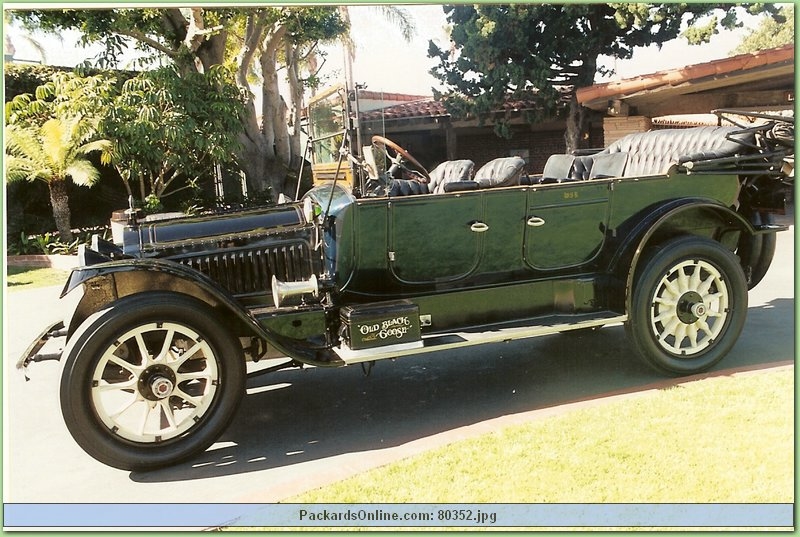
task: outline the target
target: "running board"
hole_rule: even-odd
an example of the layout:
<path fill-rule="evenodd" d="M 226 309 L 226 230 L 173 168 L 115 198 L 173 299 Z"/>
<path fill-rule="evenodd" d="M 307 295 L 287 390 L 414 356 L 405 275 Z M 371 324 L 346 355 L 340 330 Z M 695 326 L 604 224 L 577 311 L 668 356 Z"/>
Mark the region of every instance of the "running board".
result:
<path fill-rule="evenodd" d="M 332 350 L 348 365 L 357 363 L 405 356 L 492 343 L 507 342 L 574 330 L 592 328 L 612 324 L 624 323 L 628 316 L 610 312 L 577 315 L 556 315 L 528 320 L 527 326 L 517 323 L 510 325 L 483 326 L 479 329 L 448 333 L 442 333 L 423 336 L 421 341 L 359 350 L 352 350 L 344 344 Z"/>

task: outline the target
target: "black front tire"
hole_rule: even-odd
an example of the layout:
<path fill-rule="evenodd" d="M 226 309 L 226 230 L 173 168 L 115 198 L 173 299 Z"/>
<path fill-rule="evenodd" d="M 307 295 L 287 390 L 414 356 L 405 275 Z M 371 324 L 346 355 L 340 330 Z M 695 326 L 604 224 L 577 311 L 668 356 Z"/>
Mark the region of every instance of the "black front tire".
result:
<path fill-rule="evenodd" d="M 107 465 L 126 470 L 148 470 L 176 463 L 203 451 L 213 443 L 229 424 L 244 393 L 246 372 L 239 342 L 215 318 L 209 307 L 197 299 L 182 294 L 153 292 L 130 296 L 119 300 L 89 317 L 73 335 L 64 353 L 66 359 L 60 387 L 61 409 L 68 429 L 75 440 L 88 454 Z"/>
<path fill-rule="evenodd" d="M 626 329 L 636 349 L 646 363 L 661 373 L 678 376 L 698 373 L 709 369 L 725 357 L 737 340 L 743 327 L 747 312 L 747 286 L 742 268 L 735 255 L 718 243 L 711 240 L 693 236 L 673 239 L 651 250 L 643 260 L 635 278 L 630 314 Z"/>

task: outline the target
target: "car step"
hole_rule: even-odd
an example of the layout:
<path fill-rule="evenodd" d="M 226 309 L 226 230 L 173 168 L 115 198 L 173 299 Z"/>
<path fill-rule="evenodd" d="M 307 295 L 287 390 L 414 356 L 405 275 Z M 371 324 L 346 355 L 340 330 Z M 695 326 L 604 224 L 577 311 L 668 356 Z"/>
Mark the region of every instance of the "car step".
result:
<path fill-rule="evenodd" d="M 627 315 L 621 315 L 615 312 L 597 312 L 590 314 L 568 315 L 556 315 L 536 318 L 510 324 L 485 325 L 478 328 L 454 332 L 423 335 L 421 341 L 360 350 L 352 350 L 345 345 L 332 348 L 347 365 L 352 364 L 424 353 L 440 350 L 447 350 L 484 344 L 506 342 L 574 330 L 592 328 L 612 324 L 618 324 L 627 321 Z"/>

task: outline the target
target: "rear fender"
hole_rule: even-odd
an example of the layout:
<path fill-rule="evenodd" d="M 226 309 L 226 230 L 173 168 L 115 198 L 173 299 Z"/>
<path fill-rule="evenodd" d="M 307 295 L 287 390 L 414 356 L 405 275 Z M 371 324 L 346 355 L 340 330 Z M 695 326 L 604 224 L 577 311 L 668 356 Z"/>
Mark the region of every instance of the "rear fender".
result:
<path fill-rule="evenodd" d="M 68 325 L 68 338 L 75 332 L 82 322 L 94 312 L 121 298 L 141 292 L 164 291 L 189 295 L 205 302 L 218 313 L 219 319 L 239 336 L 254 336 L 262 338 L 282 353 L 301 362 L 316 365 L 339 365 L 329 361 L 340 362 L 333 353 L 302 340 L 296 340 L 278 333 L 261 323 L 226 290 L 206 276 L 180 264 L 164 259 L 139 259 L 131 261 L 118 261 L 74 269 L 62 293 L 62 298 L 79 286 L 83 286 L 83 294 Z M 308 315 L 324 315 L 323 311 L 314 311 Z"/>
<path fill-rule="evenodd" d="M 681 199 L 668 202 L 653 210 L 649 210 L 643 218 L 635 222 L 631 229 L 627 230 L 609 265 L 610 272 L 616 275 L 619 281 L 625 281 L 624 305 L 625 311 L 629 310 L 631 293 L 638 265 L 647 249 L 673 237 L 681 235 L 692 235 L 705 237 L 718 242 L 730 250 L 735 252 L 743 236 L 751 237 L 760 232 L 746 218 L 729 208 L 712 201 L 701 199 Z"/>

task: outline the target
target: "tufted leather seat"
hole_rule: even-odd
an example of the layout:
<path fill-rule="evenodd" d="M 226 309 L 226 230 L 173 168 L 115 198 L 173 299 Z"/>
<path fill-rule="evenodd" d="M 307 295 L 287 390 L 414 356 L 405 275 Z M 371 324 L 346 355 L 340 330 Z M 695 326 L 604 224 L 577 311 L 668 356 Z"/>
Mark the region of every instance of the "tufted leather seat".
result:
<path fill-rule="evenodd" d="M 436 166 L 429 174 L 431 179 L 427 189 L 434 194 L 440 194 L 445 192 L 444 185 L 448 183 L 466 181 L 471 179 L 474 166 L 474 161 L 464 159 L 460 160 L 445 161 Z"/>
<path fill-rule="evenodd" d="M 570 175 L 576 156 L 568 154 L 553 154 L 547 159 L 540 181 L 543 184 L 561 182 L 570 179 Z"/>
<path fill-rule="evenodd" d="M 390 184 L 387 194 L 389 197 L 406 196 L 425 194 L 429 194 L 429 188 L 428 184 L 413 180 L 395 179 Z"/>
<path fill-rule="evenodd" d="M 475 174 L 474 181 L 477 182 L 480 188 L 485 188 L 511 186 L 519 185 L 525 163 L 524 158 L 516 157 L 504 157 L 495 159 L 482 166 Z"/>
<path fill-rule="evenodd" d="M 624 170 L 624 177 L 666 174 L 672 166 L 694 160 L 701 160 L 731 156 L 747 151 L 746 144 L 752 144 L 755 133 L 741 133 L 740 127 L 730 127 L 701 127 L 685 129 L 670 129 L 630 134 L 612 143 L 608 148 L 594 156 L 594 159 L 604 154 L 623 152 L 628 154 L 627 164 Z"/>
<path fill-rule="evenodd" d="M 607 153 L 602 152 L 594 155 L 577 157 L 575 161 L 571 175 L 571 180 L 589 180 L 603 178 L 619 177 L 623 175 L 628 159 L 628 153 L 623 152 Z"/>

